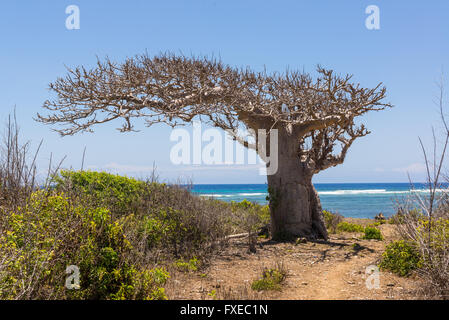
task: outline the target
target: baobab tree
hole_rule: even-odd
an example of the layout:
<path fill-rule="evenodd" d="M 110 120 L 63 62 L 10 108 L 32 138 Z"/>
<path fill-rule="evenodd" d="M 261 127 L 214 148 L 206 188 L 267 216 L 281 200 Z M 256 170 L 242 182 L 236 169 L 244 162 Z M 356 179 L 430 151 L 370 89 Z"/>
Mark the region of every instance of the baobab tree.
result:
<path fill-rule="evenodd" d="M 342 163 L 353 141 L 370 133 L 363 124 L 356 124 L 355 119 L 369 111 L 380 111 L 392 105 L 383 102 L 387 90 L 380 84 L 370 90 L 350 82 L 351 75 L 341 76 L 318 65 L 316 77 L 300 72 L 288 70 L 284 73 L 253 72 L 248 68 L 234 68 L 214 59 L 166 54 L 151 57 L 146 54 L 127 59 L 121 64 L 107 59 L 97 61 L 97 65 L 91 69 L 80 67 L 69 69 L 66 76 L 58 79 L 48 87 L 56 96 L 42 105 L 49 111 L 46 115 L 37 114 L 37 120 L 47 124 L 58 125 L 55 129 L 62 135 L 72 135 L 79 132 L 91 132 L 95 125 L 119 119 L 123 119 L 123 125 L 118 129 L 124 132 L 133 130 L 133 119 L 142 117 L 148 126 L 157 123 L 165 123 L 171 126 L 183 125 L 198 118 L 210 125 L 233 132 L 233 138 L 249 148 L 257 148 L 257 144 L 251 144 L 237 134 L 239 128 L 245 128 L 253 132 L 263 129 L 268 131 L 277 130 L 278 170 L 272 174 L 267 175 L 271 216 L 271 231 L 274 238 L 301 236 L 309 238 L 327 238 L 320 201 L 312 182 L 313 174 Z M 270 153 L 268 141 L 265 152 Z M 269 141 L 271 135 L 267 133 L 265 138 Z"/>

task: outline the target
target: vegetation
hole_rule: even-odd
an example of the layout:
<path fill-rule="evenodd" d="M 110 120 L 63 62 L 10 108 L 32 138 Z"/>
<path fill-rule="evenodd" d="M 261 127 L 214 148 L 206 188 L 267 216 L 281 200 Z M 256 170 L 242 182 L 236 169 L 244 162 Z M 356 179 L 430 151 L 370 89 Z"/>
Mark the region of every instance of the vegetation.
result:
<path fill-rule="evenodd" d="M 262 273 L 262 278 L 252 281 L 251 288 L 256 291 L 273 290 L 281 290 L 282 286 L 281 285 L 284 281 L 286 277 L 287 273 L 282 265 L 279 265 L 273 268 L 265 268 Z"/>
<path fill-rule="evenodd" d="M 429 153 L 420 139 L 420 144 L 426 165 L 426 183 L 427 193 L 414 192 L 407 198 L 405 203 L 400 205 L 396 216 L 393 222 L 397 224 L 402 239 L 412 244 L 419 256 L 419 264 L 417 271 L 423 281 L 422 294 L 426 297 L 444 299 L 449 299 L 449 201 L 447 185 L 449 181 L 447 173 L 443 172 L 447 149 L 449 145 L 449 128 L 444 111 L 443 82 L 439 86 L 440 94 L 438 104 L 443 130 L 442 135 L 437 136 L 433 130 L 433 150 Z M 428 158 L 430 153 L 433 158 Z M 442 183 L 443 178 L 446 184 Z"/>
<path fill-rule="evenodd" d="M 342 222 L 343 218 L 344 217 L 337 213 L 332 213 L 329 211 L 323 210 L 323 214 L 326 228 L 327 229 L 329 233 L 336 233 L 337 231 L 337 226 Z"/>
<path fill-rule="evenodd" d="M 219 249 L 226 245 L 230 234 L 247 231 L 250 250 L 255 247 L 258 231 L 270 222 L 270 208 L 246 201 L 229 203 L 196 197 L 184 186 L 163 184 L 154 180 L 144 181 L 102 172 L 61 170 L 51 167 L 42 188 L 37 188 L 35 161 L 28 163 L 26 159 L 36 159 L 35 155 L 28 155 L 28 144 L 20 145 L 16 123 L 10 120 L 0 159 L 0 299 L 168 299 L 165 290 L 173 269 L 184 272 L 198 272 Z M 449 260 L 449 200 L 445 192 L 438 197 L 433 192 L 435 206 L 402 208 L 389 221 L 399 228 L 403 240 L 388 245 L 379 266 L 402 276 L 409 276 L 414 270 L 426 283 L 426 294 L 441 298 L 448 298 Z M 325 223 L 330 232 L 364 232 L 364 239 L 383 239 L 376 223 L 367 227 L 343 221 L 341 215 L 324 211 Z M 280 290 L 287 272 L 279 266 L 264 269 L 262 276 L 251 284 L 250 291 Z M 71 271 L 70 266 L 74 266 L 80 271 L 79 288 L 69 289 L 66 282 Z M 425 205 L 432 202 L 420 201 Z"/>
<path fill-rule="evenodd" d="M 180 259 L 175 262 L 175 266 L 180 270 L 184 272 L 195 271 L 197 271 L 200 263 L 197 258 L 194 257 L 187 262 L 183 261 L 185 260 Z"/>
<path fill-rule="evenodd" d="M 380 269 L 389 270 L 401 276 L 409 276 L 412 271 L 417 269 L 421 265 L 420 256 L 415 244 L 412 242 L 402 240 L 398 240 L 393 242 L 387 246 L 386 251 L 382 254 L 382 259 L 379 265 Z"/>
<path fill-rule="evenodd" d="M 56 189 L 74 193 L 82 193 L 83 197 L 88 197 L 91 203 L 100 206 L 104 206 L 113 209 L 115 215 L 124 215 L 138 212 L 139 207 L 150 184 L 135 179 L 117 175 L 110 174 L 105 172 L 85 171 L 79 171 L 61 170 L 58 176 L 55 177 Z M 163 188 L 164 184 L 160 186 L 156 184 L 152 187 Z"/>
<path fill-rule="evenodd" d="M 449 268 L 448 264 L 449 258 L 449 212 L 447 209 L 447 199 L 444 195 L 438 207 L 436 208 L 431 217 L 424 215 L 416 215 L 413 210 L 409 216 L 406 212 L 403 216 L 403 221 L 399 226 L 399 230 L 403 240 L 411 243 L 415 249 L 419 257 L 419 263 L 417 266 L 417 273 L 424 279 L 423 294 L 433 297 L 447 299 L 449 296 Z"/>
<path fill-rule="evenodd" d="M 232 229 L 232 210 L 230 206 L 219 201 L 198 198 L 190 193 L 187 189 L 180 186 L 169 185 L 153 182 L 145 182 L 126 177 L 122 177 L 105 173 L 91 172 L 71 172 L 63 171 L 58 178 L 57 190 L 66 190 L 80 196 L 92 205 L 102 205 L 107 207 L 115 218 L 129 217 L 129 224 L 133 226 L 133 232 L 131 236 L 145 243 L 147 247 L 155 252 L 159 249 L 164 248 L 164 253 L 188 259 L 194 256 L 206 256 L 220 246 Z"/>
<path fill-rule="evenodd" d="M 109 210 L 101 207 L 90 207 L 72 201 L 65 194 L 52 191 L 36 191 L 31 196 L 26 205 L 10 212 L 4 212 L 0 242 L 1 256 L 6 259 L 2 264 L 2 270 L 0 280 L 0 297 L 4 299 L 44 299 L 48 298 L 69 299 L 166 299 L 162 286 L 169 276 L 161 269 L 147 269 L 136 262 L 136 252 L 124 232 L 125 219 L 113 219 Z M 80 290 L 68 290 L 64 287 L 66 275 L 65 270 L 68 265 L 75 265 L 80 269 Z"/>
<path fill-rule="evenodd" d="M 382 234 L 381 233 L 379 229 L 373 226 L 367 226 L 364 230 L 364 234 L 363 238 L 366 239 L 383 240 Z"/>
<path fill-rule="evenodd" d="M 58 166 L 50 170 L 42 188 L 37 188 L 34 161 L 29 165 L 26 160 L 30 158 L 28 149 L 19 143 L 17 126 L 13 120 L 9 124 L 0 162 L 0 299 L 167 299 L 164 287 L 171 277 L 167 270 L 175 266 L 178 270 L 195 272 L 227 242 L 227 236 L 237 231 L 254 230 L 261 224 L 267 223 L 270 211 L 265 207 L 247 202 L 229 204 L 194 196 L 186 187 L 136 179 L 101 172 L 60 170 Z M 79 271 L 79 284 L 69 276 Z M 65 283 L 70 279 L 75 286 L 69 289 Z"/>
<path fill-rule="evenodd" d="M 365 227 L 359 224 L 345 221 L 343 221 L 343 216 L 337 213 L 332 213 L 328 211 L 324 210 L 323 209 L 323 213 L 326 227 L 327 228 L 329 233 L 350 232 L 363 232 L 365 231 Z"/>
<path fill-rule="evenodd" d="M 231 209 L 235 218 L 235 222 L 240 230 L 248 233 L 248 248 L 250 252 L 255 253 L 258 236 L 260 229 L 265 227 L 268 232 L 268 228 L 270 221 L 270 210 L 268 205 L 263 206 L 256 203 L 254 203 L 244 200 L 240 202 L 231 202 Z M 262 236 L 266 236 L 266 234 Z"/>
<path fill-rule="evenodd" d="M 340 232 L 364 232 L 365 230 L 365 228 L 359 224 L 342 221 L 344 222 L 340 222 L 337 226 L 337 231 Z"/>
<path fill-rule="evenodd" d="M 163 286 L 170 276 L 164 268 L 148 268 L 171 261 L 178 270 L 195 272 L 210 256 L 226 243 L 226 236 L 237 230 L 251 230 L 255 232 L 260 223 L 267 221 L 267 208 L 246 202 L 228 204 L 213 200 L 202 199 L 194 196 L 182 187 L 150 182 L 99 172 L 65 170 L 56 176 L 52 188 L 32 192 L 29 197 L 25 197 L 21 206 L 2 207 L 0 247 L 0 254 L 3 259 L 0 266 L 0 297 L 7 299 L 45 299 L 49 298 L 66 299 L 166 299 Z M 79 291 L 65 289 L 66 269 L 68 265 L 78 266 L 81 275 Z"/>
<path fill-rule="evenodd" d="M 349 149 L 355 140 L 370 133 L 357 119 L 368 112 L 383 110 L 393 106 L 385 101 L 387 89 L 380 84 L 372 88 L 363 88 L 360 84 L 351 82 L 352 75 L 341 76 L 333 71 L 318 66 L 316 78 L 303 72 L 287 70 L 283 73 L 254 72 L 248 68 L 238 68 L 227 65 L 218 60 L 205 57 L 189 57 L 167 53 L 151 57 L 146 54 L 128 58 L 121 63 L 98 60 L 94 68 L 89 69 L 82 66 L 68 69 L 67 75 L 56 79 L 49 87 L 54 96 L 42 105 L 49 114 L 38 114 L 37 119 L 42 123 L 59 126 L 55 129 L 63 135 L 72 135 L 79 132 L 92 131 L 94 126 L 119 119 L 123 120 L 122 132 L 133 130 L 135 118 L 144 119 L 147 126 L 160 123 L 176 126 L 197 118 L 202 119 L 209 124 L 227 131 L 233 138 L 244 146 L 255 149 L 256 153 L 269 164 L 267 180 L 269 188 L 273 238 L 301 235 L 327 239 L 327 232 L 322 220 L 319 197 L 312 183 L 312 176 L 322 171 L 343 163 Z M 285 155 L 276 161 L 268 161 L 268 144 L 276 143 L 279 152 Z M 249 129 L 258 145 L 252 144 L 239 132 L 239 128 Z M 301 220 L 302 224 L 290 224 L 289 220 Z M 259 130 L 265 130 L 270 134 L 262 136 Z M 292 215 L 295 219 L 284 219 Z"/>
<path fill-rule="evenodd" d="M 233 210 L 235 212 L 239 210 L 252 211 L 252 212 L 257 218 L 259 225 L 268 225 L 270 222 L 270 210 L 268 205 L 262 205 L 248 201 L 248 200 L 244 199 L 243 201 L 239 202 L 232 201 L 231 203 L 231 207 Z"/>

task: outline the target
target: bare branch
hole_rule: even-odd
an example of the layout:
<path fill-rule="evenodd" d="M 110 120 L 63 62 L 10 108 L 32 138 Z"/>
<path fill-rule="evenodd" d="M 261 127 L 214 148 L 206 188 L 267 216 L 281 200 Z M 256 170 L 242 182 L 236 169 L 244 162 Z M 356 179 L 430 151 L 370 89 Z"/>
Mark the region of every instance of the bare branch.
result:
<path fill-rule="evenodd" d="M 54 99 L 45 101 L 43 107 L 50 112 L 46 115 L 37 114 L 37 120 L 46 124 L 59 125 L 55 130 L 62 135 L 72 135 L 79 132 L 91 132 L 95 125 L 119 119 L 124 121 L 120 131 L 134 131 L 133 119 L 137 118 L 144 119 L 147 127 L 157 123 L 165 123 L 171 126 L 183 125 L 202 115 L 208 124 L 228 130 L 244 127 L 255 130 L 261 129 L 286 131 L 293 141 L 298 142 L 300 161 L 307 161 L 315 172 L 343 162 L 349 148 L 355 139 L 369 133 L 363 126 L 357 129 L 354 123 L 355 119 L 369 111 L 378 111 L 392 106 L 383 102 L 387 90 L 379 84 L 373 89 L 363 88 L 358 84 L 351 83 L 352 75 L 340 76 L 318 65 L 316 80 L 308 74 L 288 70 L 283 74 L 261 72 L 257 73 L 250 70 L 233 68 L 213 59 L 162 54 L 154 57 L 142 55 L 127 59 L 119 64 L 106 59 L 102 61 L 98 60 L 95 68 L 87 71 L 84 67 L 68 68 L 68 74 L 50 84 L 50 90 L 56 95 Z M 306 139 L 313 139 L 313 145 L 309 150 L 303 146 Z M 342 146 L 340 153 L 334 156 L 333 151 L 338 145 Z M 234 136 L 237 141 L 243 142 L 240 137 Z M 247 142 L 243 145 L 251 147 Z"/>

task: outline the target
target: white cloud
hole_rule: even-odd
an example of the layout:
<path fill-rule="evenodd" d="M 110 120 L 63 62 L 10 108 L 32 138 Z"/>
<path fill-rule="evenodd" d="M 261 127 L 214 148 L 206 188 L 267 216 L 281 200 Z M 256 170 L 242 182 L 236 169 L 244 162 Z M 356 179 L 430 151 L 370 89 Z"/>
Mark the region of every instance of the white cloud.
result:
<path fill-rule="evenodd" d="M 101 170 L 112 171 L 121 173 L 132 172 L 150 172 L 153 170 L 153 166 L 149 166 L 129 165 L 125 165 L 112 162 L 113 163 L 109 163 L 102 166 L 92 165 L 88 166 L 87 169 L 96 170 Z"/>
<path fill-rule="evenodd" d="M 196 171 L 215 170 L 257 170 L 262 167 L 265 167 L 265 165 L 257 165 L 259 164 L 251 165 L 247 165 L 241 164 L 243 165 L 201 165 L 183 166 L 176 168 L 175 166 L 174 170 L 185 171 Z"/>
<path fill-rule="evenodd" d="M 426 167 L 425 164 L 421 163 L 413 163 L 405 167 L 391 169 L 395 172 L 412 173 L 422 173 L 426 171 Z"/>
<path fill-rule="evenodd" d="M 188 172 L 197 171 L 220 170 L 220 171 L 227 170 L 257 170 L 260 168 L 264 168 L 266 164 L 256 164 L 250 165 L 246 164 L 238 165 L 233 164 L 231 165 L 176 165 L 169 167 L 160 167 L 156 165 L 156 171 L 159 172 L 167 171 Z M 124 164 L 120 164 L 113 162 L 103 165 L 91 165 L 87 166 L 87 169 L 94 170 L 99 170 L 112 171 L 118 173 L 138 173 L 153 172 L 153 166 L 128 165 Z"/>

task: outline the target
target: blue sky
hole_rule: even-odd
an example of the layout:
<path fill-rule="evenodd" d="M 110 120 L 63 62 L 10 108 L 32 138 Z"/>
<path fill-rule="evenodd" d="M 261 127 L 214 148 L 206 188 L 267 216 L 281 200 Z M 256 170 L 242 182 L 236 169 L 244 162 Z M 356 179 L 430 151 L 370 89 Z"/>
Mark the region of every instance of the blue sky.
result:
<path fill-rule="evenodd" d="M 431 143 L 431 126 L 435 125 L 438 133 L 438 114 L 435 102 L 438 92 L 435 84 L 444 68 L 449 69 L 449 1 L 323 1 L 212 1 L 208 0 L 172 1 L 41 1 L 3 1 L 0 5 L 0 119 L 2 123 L 15 106 L 24 138 L 32 140 L 35 146 L 43 138 L 44 144 L 38 163 L 44 168 L 52 152 L 55 160 L 67 156 L 63 166 L 79 168 L 83 149 L 87 148 L 86 167 L 104 169 L 137 176 L 146 176 L 154 161 L 162 178 L 172 180 L 181 177 L 189 177 L 196 183 L 262 183 L 266 180 L 254 167 L 181 167 L 171 164 L 169 154 L 174 143 L 169 140 L 171 129 L 163 125 L 147 128 L 140 126 L 141 132 L 122 134 L 115 130 L 119 122 L 98 127 L 94 133 L 61 138 L 47 126 L 35 122 L 32 118 L 41 108 L 42 103 L 49 97 L 48 84 L 65 73 L 65 66 L 92 65 L 98 57 L 108 56 L 117 61 L 141 53 L 157 54 L 162 51 L 181 52 L 185 54 L 220 56 L 224 63 L 236 66 L 251 66 L 254 70 L 283 71 L 288 67 L 313 72 L 317 63 L 343 74 L 354 74 L 354 80 L 367 87 L 383 82 L 388 90 L 388 101 L 395 105 L 393 109 L 365 116 L 363 121 L 373 133 L 355 142 L 343 165 L 324 171 L 315 177 L 315 182 L 407 182 L 407 170 L 416 182 L 423 179 L 423 158 L 419 148 L 418 135 L 427 143 Z M 368 30 L 365 26 L 365 7 L 376 4 L 380 10 L 380 30 Z M 66 30 L 66 7 L 73 4 L 80 8 L 80 30 Z"/>

